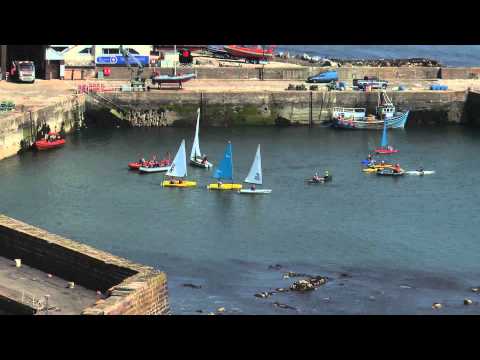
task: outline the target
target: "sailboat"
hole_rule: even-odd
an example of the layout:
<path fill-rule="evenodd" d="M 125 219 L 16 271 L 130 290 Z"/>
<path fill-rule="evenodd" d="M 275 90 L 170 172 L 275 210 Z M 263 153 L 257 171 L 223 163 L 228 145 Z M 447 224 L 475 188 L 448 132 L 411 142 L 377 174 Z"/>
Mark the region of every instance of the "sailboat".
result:
<path fill-rule="evenodd" d="M 255 185 L 262 185 L 263 180 L 261 162 L 261 158 L 260 145 L 259 143 L 255 157 L 248 174 L 244 181 L 245 183 L 254 184 L 250 189 L 243 189 L 239 190 L 239 193 L 244 194 L 268 194 L 273 191 L 270 189 L 256 189 Z"/>
<path fill-rule="evenodd" d="M 172 163 L 165 176 L 167 178 L 162 182 L 162 186 L 167 187 L 195 187 L 197 183 L 194 181 L 188 181 L 183 179 L 187 176 L 186 150 L 185 149 L 185 140 L 182 140 L 181 144 L 177 153 Z"/>
<path fill-rule="evenodd" d="M 214 184 L 209 184 L 206 189 L 217 190 L 238 190 L 242 188 L 242 184 L 233 183 L 233 168 L 232 149 L 232 145 L 229 140 L 225 151 L 224 156 L 219 165 L 215 170 L 213 177 L 219 180 Z M 231 183 L 223 183 L 222 180 L 229 180 Z"/>
<path fill-rule="evenodd" d="M 375 153 L 380 154 L 391 154 L 399 152 L 399 150 L 393 149 L 393 147 L 388 145 L 387 128 L 387 122 L 385 119 L 384 123 L 382 136 L 381 143 L 380 147 L 377 147 L 374 151 Z"/>
<path fill-rule="evenodd" d="M 210 169 L 213 165 L 211 163 L 206 160 L 204 161 L 200 150 L 199 143 L 199 129 L 200 111 L 200 107 L 197 111 L 197 116 L 196 127 L 195 136 L 190 156 L 190 164 L 198 167 Z"/>

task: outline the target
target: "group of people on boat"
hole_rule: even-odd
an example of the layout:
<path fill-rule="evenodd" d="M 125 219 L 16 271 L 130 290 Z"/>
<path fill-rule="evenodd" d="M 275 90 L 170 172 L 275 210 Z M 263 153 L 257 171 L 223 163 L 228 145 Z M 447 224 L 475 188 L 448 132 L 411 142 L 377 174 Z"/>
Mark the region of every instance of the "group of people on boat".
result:
<path fill-rule="evenodd" d="M 152 168 L 163 167 L 168 166 L 171 164 L 170 155 L 171 154 L 167 153 L 167 158 L 163 160 L 159 161 L 157 160 L 155 156 L 154 156 L 152 160 L 145 160 L 145 158 L 141 158 L 138 162 L 141 166 L 141 167 Z"/>
<path fill-rule="evenodd" d="M 47 133 L 49 134 L 45 134 L 45 136 L 44 140 L 48 142 L 54 142 L 62 139 L 61 135 L 57 133 Z"/>

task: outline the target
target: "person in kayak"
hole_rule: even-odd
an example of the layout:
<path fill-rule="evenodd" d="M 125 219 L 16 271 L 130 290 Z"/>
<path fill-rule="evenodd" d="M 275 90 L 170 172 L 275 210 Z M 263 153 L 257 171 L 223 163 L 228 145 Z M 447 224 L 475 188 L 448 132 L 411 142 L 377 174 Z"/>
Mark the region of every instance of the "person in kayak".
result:
<path fill-rule="evenodd" d="M 400 173 L 401 171 L 400 165 L 397 163 L 393 168 L 393 172 L 396 173 Z"/>

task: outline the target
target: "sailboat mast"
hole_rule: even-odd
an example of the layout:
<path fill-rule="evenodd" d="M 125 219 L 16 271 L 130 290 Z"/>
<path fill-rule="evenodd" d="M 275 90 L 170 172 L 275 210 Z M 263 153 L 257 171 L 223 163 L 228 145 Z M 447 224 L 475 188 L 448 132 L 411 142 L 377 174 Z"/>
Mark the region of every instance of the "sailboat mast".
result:
<path fill-rule="evenodd" d="M 174 54 L 175 52 L 174 61 L 174 76 L 176 76 L 176 65 L 177 49 L 175 44 L 174 47 Z"/>

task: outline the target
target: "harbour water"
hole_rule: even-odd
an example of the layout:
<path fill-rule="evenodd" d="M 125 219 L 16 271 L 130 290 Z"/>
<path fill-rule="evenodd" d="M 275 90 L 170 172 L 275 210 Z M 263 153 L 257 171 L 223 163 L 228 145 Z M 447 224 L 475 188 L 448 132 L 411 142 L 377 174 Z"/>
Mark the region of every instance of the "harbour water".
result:
<path fill-rule="evenodd" d="M 380 59 L 419 58 L 428 58 L 436 60 L 445 66 L 478 66 L 480 63 L 480 45 L 378 45 L 282 45 L 278 47 L 279 51 L 289 52 L 292 54 L 300 54 L 307 53 L 311 56 L 318 56 L 330 58 L 357 59 Z"/>
<path fill-rule="evenodd" d="M 394 158 L 408 171 L 422 166 L 437 173 L 431 176 L 381 177 L 362 173 L 360 163 L 370 149 L 378 145 L 382 133 L 375 131 L 337 131 L 327 128 L 201 128 L 200 147 L 215 165 L 221 159 L 227 139 L 233 143 L 234 175 L 239 182 L 247 175 L 257 144 L 261 144 L 265 187 L 274 189 L 270 195 L 252 197 L 230 192 L 210 192 L 204 187 L 213 180 L 209 170 L 189 168 L 189 178 L 197 180 L 199 187 L 192 189 L 167 189 L 160 186 L 162 174 L 141 175 L 126 168 L 128 162 L 155 154 L 160 158 L 167 151 L 175 153 L 182 139 L 186 139 L 189 154 L 194 128 L 126 129 L 84 129 L 67 137 L 68 144 L 62 149 L 13 157 L 0 162 L 0 212 L 12 217 L 141 263 L 149 264 L 167 272 L 172 311 L 177 314 L 192 314 L 199 310 L 206 312 L 225 306 L 227 313 L 254 314 L 335 314 L 370 313 L 375 314 L 432 313 L 432 302 L 441 302 L 445 307 L 436 313 L 478 313 L 478 305 L 463 306 L 464 297 L 480 300 L 469 288 L 480 285 L 480 244 L 478 237 L 480 218 L 480 197 L 477 184 L 480 173 L 476 156 L 480 150 L 480 132 L 470 128 L 451 126 L 447 127 L 415 127 L 390 132 L 390 142 L 401 151 Z M 260 300 L 254 293 L 289 286 L 295 279 L 282 279 L 286 270 L 330 277 L 327 284 L 309 294 L 287 293 Z M 304 179 L 328 169 L 334 182 L 315 186 L 305 184 Z M 273 307 L 275 301 L 293 306 L 297 311 Z M 200 285 L 200 290 L 184 286 L 185 282 Z M 276 269 L 268 268 L 275 263 L 282 266 Z"/>

